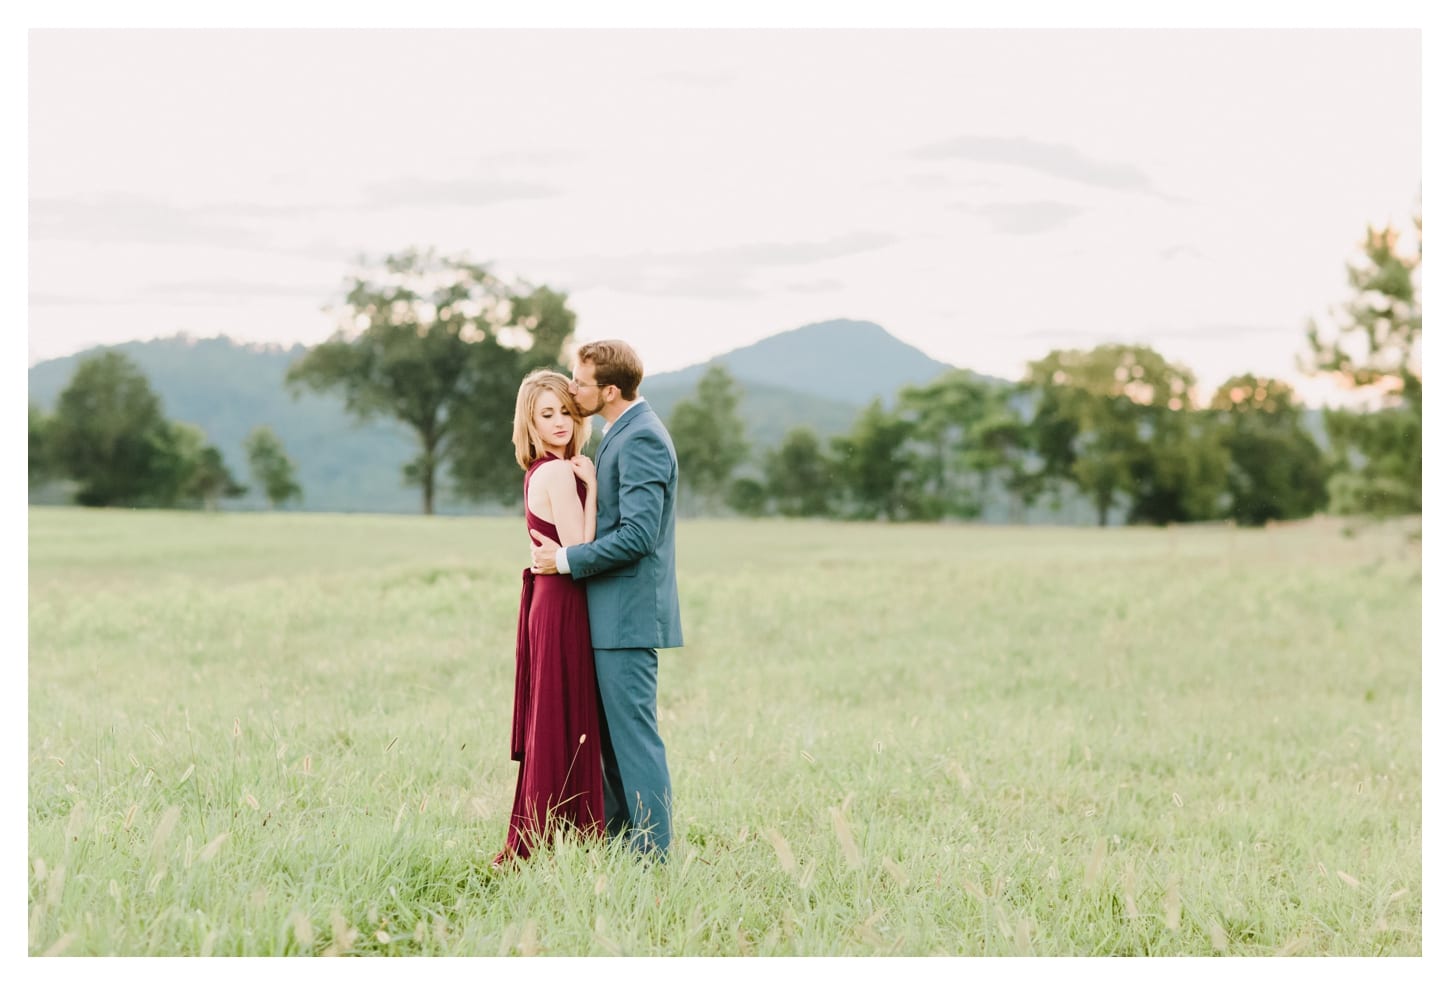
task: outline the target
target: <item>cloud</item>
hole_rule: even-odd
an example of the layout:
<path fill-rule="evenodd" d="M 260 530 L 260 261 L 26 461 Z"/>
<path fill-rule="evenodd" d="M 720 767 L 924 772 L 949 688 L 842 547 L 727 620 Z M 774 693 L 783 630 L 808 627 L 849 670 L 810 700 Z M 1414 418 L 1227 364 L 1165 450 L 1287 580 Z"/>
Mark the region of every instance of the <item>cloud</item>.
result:
<path fill-rule="evenodd" d="M 210 205 L 195 209 L 195 213 L 219 217 L 234 217 L 244 219 L 282 219 L 307 218 L 322 214 L 334 213 L 348 207 L 343 205 L 318 203 L 298 204 L 267 204 L 252 202 L 238 202 Z"/>
<path fill-rule="evenodd" d="M 215 307 L 218 303 L 233 304 L 255 302 L 303 300 L 313 302 L 319 307 L 341 294 L 340 288 L 277 283 L 229 281 L 199 282 L 176 282 L 147 285 L 129 293 L 100 296 L 81 293 L 31 292 L 27 298 L 31 307 L 193 307 Z"/>
<path fill-rule="evenodd" d="M 643 270 L 630 286 L 628 280 L 616 289 L 651 295 L 674 296 L 715 299 L 732 299 L 758 296 L 761 292 L 748 283 L 746 274 L 743 270 L 695 268 L 676 270 Z"/>
<path fill-rule="evenodd" d="M 1145 172 L 1128 163 L 1091 159 L 1069 144 L 1050 143 L 1022 138 L 1011 138 L 965 135 L 921 147 L 910 153 L 911 157 L 922 160 L 965 160 L 980 163 L 1018 167 L 1039 172 L 1060 179 L 1113 190 L 1162 196 Z"/>
<path fill-rule="evenodd" d="M 117 303 L 114 299 L 80 295 L 62 294 L 50 292 L 30 292 L 28 296 L 28 304 L 32 307 L 55 307 L 101 305 Z M 124 303 L 136 303 L 132 301 Z"/>
<path fill-rule="evenodd" d="M 784 290 L 794 293 L 821 293 L 839 290 L 846 286 L 840 281 L 833 278 L 826 278 L 811 281 L 791 283 L 784 286 Z"/>
<path fill-rule="evenodd" d="M 1183 257 L 1195 259 L 1200 259 L 1204 256 L 1201 251 L 1189 244 L 1174 244 L 1158 251 L 1159 258 L 1168 261 Z"/>
<path fill-rule="evenodd" d="M 142 294 L 166 298 L 169 302 L 173 298 L 205 298 L 215 300 L 240 301 L 276 299 L 307 299 L 322 302 L 340 291 L 340 287 L 267 282 L 221 281 L 163 282 L 146 286 Z"/>
<path fill-rule="evenodd" d="M 31 242 L 50 241 L 168 245 L 178 244 L 241 249 L 272 249 L 271 233 L 252 226 L 247 220 L 301 219 L 320 215 L 415 207 L 477 208 L 513 201 L 553 197 L 564 193 L 559 188 L 531 181 L 475 179 L 443 180 L 410 178 L 372 184 L 360 200 L 351 203 L 291 204 L 237 202 L 182 206 L 147 197 L 119 193 L 59 198 L 34 198 L 29 201 L 29 238 Z"/>
<path fill-rule="evenodd" d="M 546 148 L 527 149 L 517 148 L 507 148 L 479 156 L 475 159 L 483 169 L 504 168 L 518 166 L 532 168 L 549 167 L 578 160 L 581 156 L 577 151 L 559 148 L 552 149 Z"/>
<path fill-rule="evenodd" d="M 1011 235 L 1034 235 L 1044 233 L 1066 224 L 1085 212 L 1083 208 L 1069 203 L 1042 200 L 1022 202 L 992 203 L 980 206 L 960 205 L 956 207 L 964 211 L 983 216 L 992 224 L 996 232 Z"/>
<path fill-rule="evenodd" d="M 955 182 L 947 176 L 939 173 L 918 173 L 906 176 L 905 182 L 912 187 L 930 190 L 946 188 L 954 186 Z"/>
<path fill-rule="evenodd" d="M 884 232 L 859 231 L 825 241 L 786 243 L 759 243 L 722 247 L 686 255 L 702 261 L 723 260 L 755 265 L 773 266 L 807 264 L 881 249 L 897 242 L 897 236 Z"/>
<path fill-rule="evenodd" d="M 654 74 L 654 78 L 661 81 L 676 83 L 696 88 L 717 88 L 728 84 L 734 80 L 736 76 L 731 73 L 720 71 L 711 72 L 696 70 L 674 70 Z"/>
<path fill-rule="evenodd" d="M 447 179 L 402 178 L 370 185 L 365 190 L 362 208 L 448 207 L 478 207 L 519 200 L 550 198 L 563 194 L 562 189 L 534 182 L 504 179 Z"/>
<path fill-rule="evenodd" d="M 43 198 L 30 200 L 30 241 L 55 240 L 100 243 L 200 244 L 218 247 L 254 248 L 264 245 L 265 240 L 255 231 L 236 223 L 215 220 L 203 209 L 181 207 L 138 196 L 113 193 L 108 195 L 71 198 Z"/>
<path fill-rule="evenodd" d="M 1245 324 L 1204 324 L 1183 329 L 1155 331 L 1155 336 L 1164 338 L 1187 339 L 1231 339 L 1258 338 L 1268 336 L 1281 336 L 1292 333 L 1303 335 L 1304 327 L 1298 324 L 1280 325 Z"/>
<path fill-rule="evenodd" d="M 97 296 L 80 294 L 62 294 L 50 292 L 36 292 L 29 295 L 28 300 L 30 308 L 81 307 L 96 307 L 105 308 L 136 307 L 149 308 L 192 307 L 215 308 L 215 299 L 195 297 L 182 297 L 159 300 L 134 294 L 124 295 Z"/>
<path fill-rule="evenodd" d="M 749 283 L 756 273 L 829 261 L 888 247 L 898 241 L 895 236 L 884 232 L 858 231 L 826 240 L 783 243 L 745 243 L 677 253 L 648 252 L 609 257 L 573 257 L 548 262 L 563 269 L 573 291 L 602 288 L 634 293 L 710 298 L 751 297 L 761 292 Z M 817 285 L 818 290 L 831 289 Z"/>
<path fill-rule="evenodd" d="M 1262 338 L 1268 336 L 1281 336 L 1292 333 L 1302 333 L 1302 326 L 1287 325 L 1233 324 L 1205 324 L 1176 328 L 1163 327 L 1151 328 L 1140 334 L 1151 343 L 1163 340 L 1186 341 L 1236 341 L 1249 338 Z M 1088 348 L 1104 342 L 1100 336 L 1090 331 L 1085 332 L 1066 329 L 1043 329 L 1021 334 L 1021 338 L 1075 342 Z"/>

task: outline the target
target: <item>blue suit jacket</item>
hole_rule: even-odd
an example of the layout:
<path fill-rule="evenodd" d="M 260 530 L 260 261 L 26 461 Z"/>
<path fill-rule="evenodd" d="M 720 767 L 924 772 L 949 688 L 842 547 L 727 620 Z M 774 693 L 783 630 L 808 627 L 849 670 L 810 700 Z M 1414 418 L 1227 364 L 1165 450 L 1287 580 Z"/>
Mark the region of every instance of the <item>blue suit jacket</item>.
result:
<path fill-rule="evenodd" d="M 679 466 L 670 434 L 648 404 L 642 400 L 627 410 L 609 429 L 598 449 L 596 464 L 598 481 L 596 537 L 592 542 L 570 546 L 567 552 L 571 577 L 584 582 L 587 592 L 593 647 L 603 649 L 680 647 L 683 643 L 676 579 L 675 540 L 675 509 Z"/>

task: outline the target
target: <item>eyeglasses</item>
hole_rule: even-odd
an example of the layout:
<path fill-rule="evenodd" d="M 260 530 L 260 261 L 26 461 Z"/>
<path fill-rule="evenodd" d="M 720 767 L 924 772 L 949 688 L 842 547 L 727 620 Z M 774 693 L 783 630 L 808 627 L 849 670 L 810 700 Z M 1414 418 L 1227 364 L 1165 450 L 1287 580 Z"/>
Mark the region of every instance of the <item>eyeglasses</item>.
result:
<path fill-rule="evenodd" d="M 590 388 L 590 387 L 599 388 L 601 385 L 596 382 L 587 382 L 575 380 L 570 380 L 571 384 L 577 389 Z M 605 384 L 606 387 L 609 384 Z"/>

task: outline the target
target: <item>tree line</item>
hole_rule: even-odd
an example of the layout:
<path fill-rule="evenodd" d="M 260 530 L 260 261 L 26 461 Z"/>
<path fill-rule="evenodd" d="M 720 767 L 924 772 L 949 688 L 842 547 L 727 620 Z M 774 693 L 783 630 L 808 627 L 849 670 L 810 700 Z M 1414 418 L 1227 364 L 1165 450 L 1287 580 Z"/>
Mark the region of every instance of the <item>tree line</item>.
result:
<path fill-rule="evenodd" d="M 107 351 L 81 361 L 49 416 L 33 403 L 29 404 L 29 487 L 65 479 L 75 484 L 74 499 L 79 505 L 217 509 L 221 500 L 243 496 L 249 490 L 239 482 L 202 429 L 189 423 L 168 419 L 147 378 L 134 361 L 119 352 Z M 301 497 L 293 462 L 270 427 L 257 426 L 244 442 L 252 475 L 274 508 Z"/>
<path fill-rule="evenodd" d="M 291 364 L 284 383 L 295 397 L 306 390 L 340 395 L 349 414 L 359 420 L 387 417 L 407 425 L 417 441 L 417 455 L 405 465 L 401 480 L 421 491 L 423 512 L 431 515 L 439 482 L 450 481 L 460 498 L 511 503 L 520 497 L 517 469 L 510 448 L 514 395 L 524 374 L 542 365 L 568 372 L 560 359 L 576 323 L 564 294 L 521 282 L 507 282 L 467 259 L 411 249 L 362 266 L 349 278 L 333 335 Z M 50 416 L 30 405 L 30 485 L 62 479 L 75 483 L 75 502 L 88 506 L 205 507 L 247 493 L 198 427 L 165 419 L 159 400 L 138 366 L 112 350 L 81 361 Z M 253 476 L 274 508 L 302 496 L 295 465 L 275 433 L 261 425 L 244 443 Z"/>
<path fill-rule="evenodd" d="M 1305 516 L 1325 508 L 1338 513 L 1418 513 L 1421 487 L 1420 245 L 1413 254 L 1401 251 L 1396 229 L 1371 227 L 1348 271 L 1352 295 L 1329 326 L 1308 323 L 1305 368 L 1381 397 L 1380 410 L 1326 412 L 1327 449 L 1313 441 L 1292 387 L 1280 380 L 1245 373 L 1222 384 L 1203 406 L 1195 405 L 1195 377 L 1146 345 L 1103 344 L 1091 350 L 1059 349 L 1029 364 L 1022 381 L 1006 387 L 959 370 L 865 407 L 848 433 L 823 441 L 811 428 L 798 428 L 753 459 L 738 414 L 739 388 L 721 366 L 709 367 L 692 398 L 677 403 L 669 419 L 690 501 L 702 511 L 903 521 L 977 517 L 990 497 L 1005 497 L 1019 520 L 1028 506 L 1077 494 L 1091 501 L 1101 524 L 1118 508 L 1130 523 L 1162 524 L 1227 518 L 1248 526 Z M 449 483 L 460 498 L 512 504 L 521 496 L 517 470 L 509 449 L 514 394 L 523 375 L 542 366 L 568 372 L 562 360 L 577 320 L 563 293 L 522 281 L 506 281 L 466 258 L 410 249 L 361 266 L 348 279 L 334 334 L 290 365 L 285 384 L 296 397 L 305 390 L 338 394 L 353 418 L 393 418 L 410 428 L 418 450 L 400 478 L 420 491 L 423 513 L 432 514 L 439 485 Z M 30 484 L 63 477 L 76 483 L 76 501 L 85 505 L 208 506 L 246 492 L 198 427 L 166 419 L 143 374 L 120 353 L 106 352 L 81 362 L 51 416 L 30 407 Z M 271 429 L 259 426 L 245 442 L 252 475 L 275 508 L 301 496 L 292 461 Z"/>
<path fill-rule="evenodd" d="M 862 411 L 847 434 L 824 441 L 809 427 L 794 428 L 779 445 L 751 459 L 738 414 L 739 389 L 723 366 L 709 366 L 693 397 L 677 404 L 668 422 L 679 452 L 682 482 L 703 511 L 726 507 L 742 514 L 923 521 L 978 517 L 990 496 L 1006 497 L 1014 518 L 1044 499 L 1058 506 L 1069 491 L 1088 499 L 1102 525 L 1116 506 L 1130 523 L 1160 524 L 1227 519 L 1248 527 L 1308 516 L 1324 508 L 1339 514 L 1419 514 L 1421 506 L 1422 373 L 1420 363 L 1419 242 L 1413 255 L 1399 251 L 1396 230 L 1370 228 L 1347 273 L 1353 295 L 1326 329 L 1310 320 L 1303 368 L 1382 398 L 1377 411 L 1327 410 L 1328 447 L 1322 449 L 1306 429 L 1303 409 L 1288 382 L 1245 372 L 1223 383 L 1202 406 L 1195 406 L 1195 375 L 1145 345 L 1104 344 L 1090 350 L 1060 349 L 1030 363 L 1021 382 L 1007 387 L 955 370 L 924 386 L 903 388 L 890 408 L 878 399 Z"/>

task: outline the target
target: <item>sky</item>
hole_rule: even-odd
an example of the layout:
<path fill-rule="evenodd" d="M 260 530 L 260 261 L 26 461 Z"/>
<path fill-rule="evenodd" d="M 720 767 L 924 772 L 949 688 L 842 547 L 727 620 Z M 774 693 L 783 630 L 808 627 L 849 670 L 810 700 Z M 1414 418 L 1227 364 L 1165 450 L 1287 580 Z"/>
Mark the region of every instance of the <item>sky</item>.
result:
<path fill-rule="evenodd" d="M 99 345 L 183 333 L 259 342 L 317 344 L 336 327 L 328 311 L 358 260 L 418 245 L 487 262 L 496 272 L 567 291 L 582 340 L 617 336 L 634 342 L 651 373 L 677 369 L 800 325 L 836 318 L 866 319 L 943 362 L 1013 380 L 1051 349 L 1143 342 L 1192 370 L 1206 392 L 1240 371 L 1289 379 L 1312 404 L 1334 399 L 1329 384 L 1299 376 L 1308 317 L 1326 321 L 1349 294 L 1344 272 L 1369 224 L 1408 226 L 1421 198 L 1421 33 L 1416 30 L 1201 29 L 451 30 L 30 30 L 28 48 L 28 363 Z"/>

